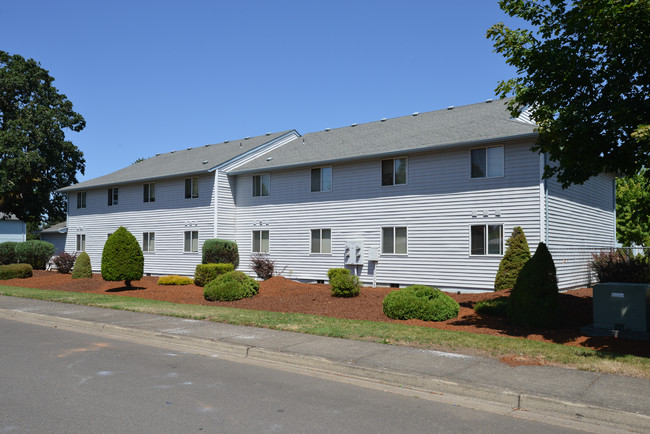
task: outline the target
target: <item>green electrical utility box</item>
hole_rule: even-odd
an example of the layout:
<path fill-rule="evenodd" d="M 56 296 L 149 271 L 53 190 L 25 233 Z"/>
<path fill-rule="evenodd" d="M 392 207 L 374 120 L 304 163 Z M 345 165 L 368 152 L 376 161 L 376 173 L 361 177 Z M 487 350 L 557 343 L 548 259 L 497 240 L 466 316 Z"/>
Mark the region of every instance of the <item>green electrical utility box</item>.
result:
<path fill-rule="evenodd" d="M 593 315 L 594 327 L 612 330 L 626 330 L 644 332 L 650 331 L 650 284 L 612 283 L 600 283 L 593 286 Z"/>

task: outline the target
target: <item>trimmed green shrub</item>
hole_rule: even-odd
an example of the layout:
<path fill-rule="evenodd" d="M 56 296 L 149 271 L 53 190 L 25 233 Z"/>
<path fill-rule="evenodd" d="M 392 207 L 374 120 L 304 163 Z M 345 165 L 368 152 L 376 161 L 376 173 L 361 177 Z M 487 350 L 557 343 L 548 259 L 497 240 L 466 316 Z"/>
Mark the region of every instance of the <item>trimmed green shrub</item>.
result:
<path fill-rule="evenodd" d="M 85 252 L 81 252 L 78 256 L 73 267 L 71 276 L 73 279 L 88 278 L 93 278 L 91 263 L 89 255 Z"/>
<path fill-rule="evenodd" d="M 107 281 L 124 281 L 127 288 L 131 288 L 131 281 L 139 280 L 143 277 L 144 257 L 141 248 L 135 237 L 125 227 L 120 227 L 112 234 L 108 238 L 104 246 L 102 255 L 101 270 L 102 277 Z"/>
<path fill-rule="evenodd" d="M 345 268 L 332 268 L 328 270 L 327 274 L 329 282 L 331 282 L 336 275 L 342 275 L 340 274 L 346 275 L 350 275 L 350 270 Z"/>
<path fill-rule="evenodd" d="M 394 319 L 418 319 L 426 321 L 443 321 L 457 316 L 459 312 L 459 304 L 450 297 L 442 292 L 438 289 L 422 285 L 413 285 L 402 289 L 391 292 L 383 299 L 383 310 L 385 315 Z"/>
<path fill-rule="evenodd" d="M 606 250 L 592 255 L 592 260 L 591 267 L 596 274 L 599 282 L 638 283 L 650 283 L 650 261 L 648 257 L 640 254 L 634 256 L 629 249 L 617 249 L 613 250 Z"/>
<path fill-rule="evenodd" d="M 61 252 L 61 253 L 53 258 L 53 261 L 56 267 L 58 272 L 64 274 L 69 274 L 73 268 L 76 260 L 77 254 L 70 254 L 65 252 Z"/>
<path fill-rule="evenodd" d="M 559 310 L 558 290 L 556 273 L 556 269 L 551 255 L 544 243 L 540 242 L 534 255 L 524 266 L 520 273 L 516 283 L 510 294 L 507 310 L 508 321 L 515 325 L 535 327 L 553 327 L 557 322 Z"/>
<path fill-rule="evenodd" d="M 176 275 L 172 275 L 168 276 L 163 276 L 159 278 L 157 284 L 160 285 L 185 285 L 192 284 L 193 280 L 189 277 Z"/>
<path fill-rule="evenodd" d="M 220 239 L 209 239 L 204 242 L 202 250 L 202 264 L 217 263 L 231 263 L 236 270 L 239 264 L 238 244 L 234 242 Z"/>
<path fill-rule="evenodd" d="M 41 270 L 45 270 L 48 262 L 55 252 L 55 246 L 48 242 L 37 240 L 30 240 L 24 242 L 18 243 L 15 247 L 16 258 L 19 263 L 26 263 L 31 265 L 33 269 Z"/>
<path fill-rule="evenodd" d="M 230 272 L 234 270 L 234 265 L 230 263 L 212 263 L 208 264 L 199 264 L 196 266 L 194 278 L 194 284 L 198 286 L 203 287 L 221 275 Z"/>
<path fill-rule="evenodd" d="M 477 303 L 474 307 L 476 313 L 494 316 L 502 317 L 506 317 L 507 315 L 508 297 L 501 297 L 493 299 L 481 301 Z"/>
<path fill-rule="evenodd" d="M 4 280 L 16 278 L 28 278 L 33 276 L 32 266 L 28 264 L 10 264 L 8 265 L 0 265 L 0 280 Z"/>
<path fill-rule="evenodd" d="M 8 241 L 6 242 L 0 243 L 0 264 L 5 265 L 14 263 L 18 262 L 16 257 L 15 248 L 18 242 Z"/>
<path fill-rule="evenodd" d="M 353 297 L 359 295 L 361 288 L 361 284 L 359 279 L 357 276 L 349 274 L 349 273 L 335 273 L 330 281 L 331 291 L 331 295 L 337 297 Z"/>
<path fill-rule="evenodd" d="M 510 237 L 506 242 L 507 249 L 499 265 L 499 268 L 495 280 L 494 289 L 497 291 L 505 289 L 512 289 L 516 282 L 518 276 L 525 263 L 531 258 L 530 251 L 527 241 L 522 228 L 519 226 L 515 226 Z"/>
<path fill-rule="evenodd" d="M 208 283 L 204 288 L 204 298 L 209 301 L 232 301 L 256 295 L 259 291 L 259 283 L 242 272 L 238 271 L 231 271 L 218 277 L 214 280 Z"/>
<path fill-rule="evenodd" d="M 258 277 L 264 280 L 267 280 L 274 276 L 275 268 L 275 261 L 270 258 L 267 254 L 257 253 L 251 256 L 251 267 Z"/>

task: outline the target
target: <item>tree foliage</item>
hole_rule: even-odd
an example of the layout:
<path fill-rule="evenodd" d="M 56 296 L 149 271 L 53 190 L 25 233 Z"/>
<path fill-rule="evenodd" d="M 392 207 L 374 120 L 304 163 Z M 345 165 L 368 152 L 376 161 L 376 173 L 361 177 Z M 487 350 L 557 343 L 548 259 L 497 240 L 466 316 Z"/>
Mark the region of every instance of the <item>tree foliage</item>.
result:
<path fill-rule="evenodd" d="M 0 212 L 14 215 L 26 222 L 39 222 L 46 213 L 50 219 L 65 219 L 65 198 L 54 191 L 77 182 L 76 171 L 84 173 L 85 163 L 82 152 L 65 137 L 64 129 L 79 132 L 86 126 L 82 116 L 74 111 L 72 103 L 52 85 L 54 78 L 34 60 L 0 51 Z"/>
<path fill-rule="evenodd" d="M 516 282 L 518 276 L 525 263 L 531 258 L 530 251 L 523 229 L 519 226 L 515 226 L 511 235 L 506 242 L 507 249 L 499 265 L 499 269 L 495 278 L 495 291 L 513 288 Z"/>
<path fill-rule="evenodd" d="M 650 177 L 647 170 L 645 169 L 633 176 L 616 179 L 616 195 L 617 239 L 624 246 L 628 247 L 634 245 L 646 247 L 650 247 L 650 214 L 647 213 L 650 208 Z"/>
<path fill-rule="evenodd" d="M 504 55 L 507 63 L 517 69 L 518 77 L 499 82 L 496 91 L 501 97 L 515 94 L 508 106 L 514 115 L 522 107 L 530 107 L 532 116 L 539 126 L 539 137 L 533 149 L 548 154 L 550 164 L 546 165 L 544 177 L 556 176 L 564 187 L 581 183 L 603 171 L 632 176 L 643 167 L 650 167 L 650 36 L 650 0 L 500 0 L 500 7 L 511 16 L 527 21 L 532 29 L 510 29 L 502 23 L 495 24 L 486 33 L 494 42 L 495 51 Z"/>

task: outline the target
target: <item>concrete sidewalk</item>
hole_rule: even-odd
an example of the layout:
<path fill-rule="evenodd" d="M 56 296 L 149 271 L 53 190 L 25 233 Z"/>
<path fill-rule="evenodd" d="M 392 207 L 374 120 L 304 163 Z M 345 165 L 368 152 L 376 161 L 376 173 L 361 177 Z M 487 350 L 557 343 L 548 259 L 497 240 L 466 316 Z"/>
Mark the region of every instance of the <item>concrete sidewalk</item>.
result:
<path fill-rule="evenodd" d="M 622 428 L 650 432 L 650 380 L 543 366 L 509 366 L 493 359 L 381 344 L 323 337 L 304 334 L 122 311 L 10 297 L 0 296 L 0 317 L 114 337 L 130 337 L 142 339 L 157 345 L 173 345 L 191 351 L 207 352 L 230 357 L 277 363 L 436 394 L 477 399 L 497 406 L 528 411 L 574 421 L 614 424 Z"/>

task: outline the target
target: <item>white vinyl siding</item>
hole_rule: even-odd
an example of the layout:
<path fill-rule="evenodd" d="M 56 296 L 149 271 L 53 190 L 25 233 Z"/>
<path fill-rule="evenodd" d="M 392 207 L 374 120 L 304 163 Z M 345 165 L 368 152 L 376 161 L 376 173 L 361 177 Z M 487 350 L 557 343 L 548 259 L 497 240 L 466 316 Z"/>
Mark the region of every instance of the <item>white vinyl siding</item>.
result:
<path fill-rule="evenodd" d="M 269 253 L 269 239 L 270 239 L 268 230 L 257 230 L 252 232 L 252 253 Z"/>
<path fill-rule="evenodd" d="M 311 229 L 311 245 L 310 252 L 314 254 L 331 254 L 331 229 Z"/>
<path fill-rule="evenodd" d="M 190 199 L 199 198 L 199 177 L 193 177 L 185 179 L 185 198 Z"/>
<path fill-rule="evenodd" d="M 143 252 L 154 252 L 155 250 L 155 233 L 153 232 L 146 232 L 144 233 L 143 234 L 143 239 L 142 248 Z"/>
<path fill-rule="evenodd" d="M 332 190 L 332 166 L 317 168 L 311 169 L 311 192 L 328 192 Z"/>
<path fill-rule="evenodd" d="M 381 161 L 381 166 L 382 186 L 401 185 L 407 184 L 408 164 L 406 156 L 401 158 L 387 159 Z"/>
<path fill-rule="evenodd" d="M 255 197 L 266 196 L 270 196 L 270 174 L 265 174 L 253 175 L 253 196 Z"/>
<path fill-rule="evenodd" d="M 499 224 L 482 224 L 480 225 L 472 225 L 470 229 L 470 255 L 503 255 L 503 225 Z"/>
<path fill-rule="evenodd" d="M 153 183 L 145 183 L 147 184 L 143 184 L 143 202 L 147 203 L 154 202 L 155 202 L 155 184 Z"/>
<path fill-rule="evenodd" d="M 472 179 L 503 177 L 504 175 L 504 150 L 503 146 L 496 146 L 492 147 L 489 147 L 473 149 L 470 150 L 470 171 Z"/>

